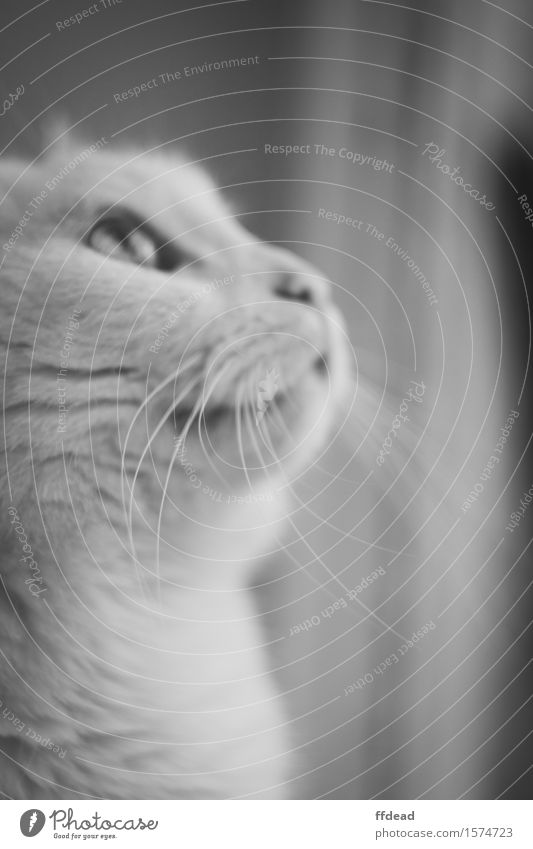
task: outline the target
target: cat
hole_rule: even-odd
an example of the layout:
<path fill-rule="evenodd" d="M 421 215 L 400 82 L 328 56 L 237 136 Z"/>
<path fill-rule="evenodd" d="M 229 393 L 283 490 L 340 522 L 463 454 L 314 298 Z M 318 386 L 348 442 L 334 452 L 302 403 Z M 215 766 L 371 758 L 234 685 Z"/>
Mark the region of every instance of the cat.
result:
<path fill-rule="evenodd" d="M 281 699 L 269 671 L 268 638 L 261 631 L 250 586 L 275 544 L 289 510 L 290 481 L 311 463 L 328 439 L 350 386 L 350 356 L 342 321 L 324 277 L 297 255 L 256 238 L 243 227 L 205 171 L 181 158 L 142 150 L 116 150 L 105 140 L 86 148 L 70 138 L 33 163 L 6 159 L 0 170 L 3 305 L 0 320 L 3 373 L 4 450 L 2 456 L 0 631 L 1 643 L 1 792 L 12 798 L 285 798 L 291 775 L 291 740 Z"/>

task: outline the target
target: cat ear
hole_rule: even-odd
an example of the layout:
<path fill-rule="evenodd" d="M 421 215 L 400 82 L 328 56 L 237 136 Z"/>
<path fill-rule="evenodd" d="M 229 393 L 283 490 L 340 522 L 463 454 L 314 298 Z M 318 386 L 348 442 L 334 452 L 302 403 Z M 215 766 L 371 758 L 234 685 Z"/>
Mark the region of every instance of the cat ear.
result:
<path fill-rule="evenodd" d="M 45 118 L 41 125 L 41 129 L 42 145 L 41 150 L 45 151 L 46 156 L 59 156 L 66 157 L 68 152 L 73 148 L 77 146 L 78 140 L 72 127 L 71 123 L 66 115 L 61 113 L 55 113 Z"/>

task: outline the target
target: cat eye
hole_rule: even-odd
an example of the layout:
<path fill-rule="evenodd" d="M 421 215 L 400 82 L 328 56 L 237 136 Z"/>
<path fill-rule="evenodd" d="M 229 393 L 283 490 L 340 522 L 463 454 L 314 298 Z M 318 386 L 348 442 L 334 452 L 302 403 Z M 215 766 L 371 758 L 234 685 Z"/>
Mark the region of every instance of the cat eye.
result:
<path fill-rule="evenodd" d="M 115 210 L 111 213 L 102 215 L 95 224 L 88 235 L 87 242 L 89 246 L 103 255 L 116 260 L 133 263 L 160 270 L 172 270 L 182 263 L 183 258 L 172 244 L 165 242 L 155 229 L 146 224 L 143 220 L 133 213 L 127 210 Z"/>

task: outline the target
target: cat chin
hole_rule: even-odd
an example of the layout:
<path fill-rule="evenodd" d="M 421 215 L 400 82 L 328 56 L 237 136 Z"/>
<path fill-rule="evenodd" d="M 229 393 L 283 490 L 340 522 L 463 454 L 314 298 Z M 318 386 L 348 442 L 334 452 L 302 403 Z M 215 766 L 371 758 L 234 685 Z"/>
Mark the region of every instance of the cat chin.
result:
<path fill-rule="evenodd" d="M 242 408 L 233 400 L 228 390 L 226 402 L 208 402 L 200 414 L 195 414 L 192 406 L 177 408 L 171 417 L 175 445 L 179 444 L 180 436 L 186 431 L 183 453 L 188 453 L 198 463 L 211 462 L 215 457 L 223 462 L 245 468 L 251 473 L 280 465 L 286 470 L 305 462 L 326 437 L 333 415 L 332 394 L 327 359 L 318 356 L 306 370 L 298 374 L 298 379 L 272 392 L 270 397 L 259 397 L 255 405 Z"/>

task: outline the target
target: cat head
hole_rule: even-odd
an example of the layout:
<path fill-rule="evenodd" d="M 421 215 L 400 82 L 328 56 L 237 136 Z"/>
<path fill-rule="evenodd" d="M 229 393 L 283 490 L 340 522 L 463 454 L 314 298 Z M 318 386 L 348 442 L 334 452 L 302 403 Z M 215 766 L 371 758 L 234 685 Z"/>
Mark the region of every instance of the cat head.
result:
<path fill-rule="evenodd" d="M 28 456 L 34 466 L 70 463 L 84 470 L 86 486 L 112 492 L 119 477 L 148 492 L 186 482 L 188 495 L 222 493 L 233 501 L 272 492 L 313 460 L 334 425 L 338 402 L 346 388 L 347 358 L 342 322 L 331 300 L 329 287 L 318 271 L 290 252 L 257 239 L 246 230 L 204 171 L 179 159 L 154 152 L 118 151 L 103 139 L 91 146 L 65 147 L 32 164 L 16 161 L 5 163 L 2 172 L 1 238 L 3 298 L 0 332 L 5 372 L 6 449 L 12 465 L 31 487 Z M 36 482 L 43 493 L 50 481 L 46 476 Z"/>

